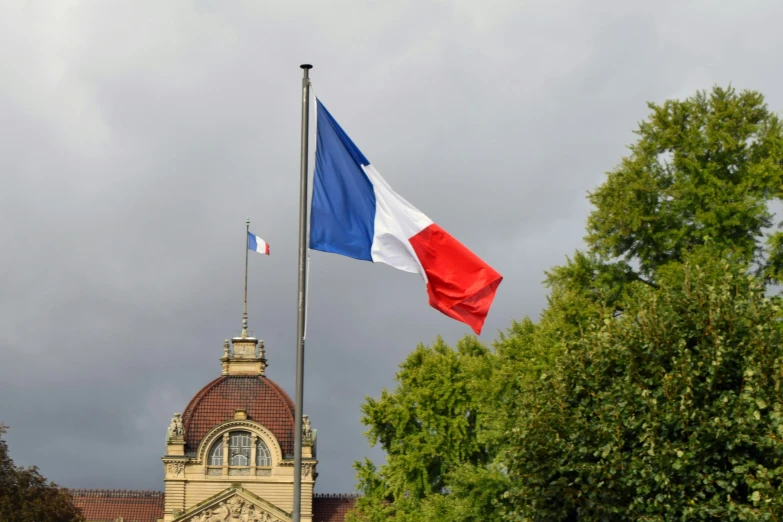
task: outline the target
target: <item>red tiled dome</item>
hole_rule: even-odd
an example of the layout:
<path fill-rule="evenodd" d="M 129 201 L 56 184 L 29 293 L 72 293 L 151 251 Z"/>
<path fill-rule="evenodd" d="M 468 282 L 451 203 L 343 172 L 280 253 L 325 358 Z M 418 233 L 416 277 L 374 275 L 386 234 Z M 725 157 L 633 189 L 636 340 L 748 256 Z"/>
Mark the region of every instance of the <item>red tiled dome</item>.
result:
<path fill-rule="evenodd" d="M 233 419 L 235 410 L 245 408 L 249 420 L 260 423 L 276 436 L 280 444 L 284 459 L 294 454 L 294 429 L 295 407 L 289 396 L 275 383 L 263 376 L 226 375 L 218 378 L 208 384 L 193 397 L 182 415 L 185 434 L 185 452 L 192 455 L 197 449 L 199 444 L 208 432 L 219 424 Z"/>

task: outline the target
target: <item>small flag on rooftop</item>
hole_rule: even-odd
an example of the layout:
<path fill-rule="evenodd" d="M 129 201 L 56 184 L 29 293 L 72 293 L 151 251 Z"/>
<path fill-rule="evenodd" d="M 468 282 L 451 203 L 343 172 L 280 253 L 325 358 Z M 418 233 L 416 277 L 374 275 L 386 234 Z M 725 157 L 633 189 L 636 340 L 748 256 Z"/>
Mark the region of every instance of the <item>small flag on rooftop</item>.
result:
<path fill-rule="evenodd" d="M 264 240 L 248 231 L 248 249 L 262 254 L 268 255 L 270 254 L 270 250 L 269 246 Z"/>

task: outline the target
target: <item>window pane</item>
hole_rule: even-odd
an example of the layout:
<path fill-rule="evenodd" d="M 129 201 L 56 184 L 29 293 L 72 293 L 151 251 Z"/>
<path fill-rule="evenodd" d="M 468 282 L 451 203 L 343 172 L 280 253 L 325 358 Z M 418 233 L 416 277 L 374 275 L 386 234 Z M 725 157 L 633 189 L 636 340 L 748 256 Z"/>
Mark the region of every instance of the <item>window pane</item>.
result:
<path fill-rule="evenodd" d="M 256 465 L 259 466 L 269 467 L 272 465 L 271 460 L 271 454 L 268 448 L 261 438 L 258 438 L 256 446 Z"/>
<path fill-rule="evenodd" d="M 209 455 L 209 466 L 221 466 L 223 463 L 223 450 L 222 439 L 213 445 Z"/>
<path fill-rule="evenodd" d="M 250 433 L 246 432 L 233 432 L 230 434 L 229 451 L 229 464 L 233 466 L 250 466 L 251 441 Z"/>

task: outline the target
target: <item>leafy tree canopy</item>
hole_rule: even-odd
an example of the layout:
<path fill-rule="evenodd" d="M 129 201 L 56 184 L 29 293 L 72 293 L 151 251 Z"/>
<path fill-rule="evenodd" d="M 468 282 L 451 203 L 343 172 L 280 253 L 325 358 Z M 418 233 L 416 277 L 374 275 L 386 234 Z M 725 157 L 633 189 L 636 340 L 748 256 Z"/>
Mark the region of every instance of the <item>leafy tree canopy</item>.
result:
<path fill-rule="evenodd" d="M 606 183 L 589 196 L 596 209 L 588 220 L 588 244 L 600 255 L 638 262 L 638 275 L 653 279 L 657 268 L 673 261 L 681 261 L 684 254 L 700 244 L 708 237 L 722 246 L 736 250 L 748 260 L 760 258 L 763 230 L 773 224 L 768 202 L 783 195 L 783 130 L 777 116 L 768 110 L 761 94 L 753 92 L 736 93 L 734 89 L 714 88 L 711 93 L 700 92 L 684 101 L 672 100 L 661 105 L 649 104 L 652 114 L 638 128 L 639 141 L 631 147 L 631 154 L 608 177 Z"/>
<path fill-rule="evenodd" d="M 432 520 L 431 516 L 442 517 L 444 511 L 465 510 L 469 508 L 435 500 L 431 503 L 426 501 L 454 491 L 480 491 L 477 501 L 487 504 L 486 508 L 492 510 L 496 495 L 486 486 L 499 481 L 505 484 L 505 478 L 493 468 L 494 450 L 480 434 L 489 421 L 483 414 L 482 402 L 492 394 L 493 355 L 474 338 L 468 337 L 458 343 L 456 350 L 451 348 L 440 338 L 430 347 L 420 346 L 409 355 L 397 376 L 399 387 L 392 393 L 384 390 L 379 400 L 368 398 L 362 408 L 364 423 L 370 427 L 367 435 L 372 444 L 380 444 L 388 456 L 386 465 L 379 469 L 369 460 L 356 464 L 363 498 L 359 501 L 361 520 Z M 473 487 L 477 481 L 482 483 L 480 488 Z"/>
<path fill-rule="evenodd" d="M 778 301 L 764 298 L 765 284 L 780 282 L 783 275 L 783 233 L 774 230 L 770 205 L 780 201 L 783 190 L 783 127 L 758 93 L 717 88 L 686 99 L 650 105 L 651 115 L 639 125 L 637 144 L 589 198 L 594 207 L 587 224 L 586 248 L 547 273 L 548 303 L 538 321 L 518 321 L 488 349 L 469 336 L 452 349 L 439 339 L 432 347 L 419 346 L 401 366 L 397 389 L 365 403 L 363 410 L 368 438 L 387 452 L 387 463 L 379 468 L 368 461 L 356 464 L 362 497 L 355 518 L 362 521 L 477 520 L 667 520 L 673 518 L 780 518 L 781 363 Z"/>
<path fill-rule="evenodd" d="M 68 493 L 46 479 L 39 473 L 37 467 L 23 468 L 15 466 L 9 455 L 7 443 L 2 437 L 8 428 L 0 423 L 0 521 L 29 522 L 84 522 L 80 510 L 72 504 L 72 499 Z"/>
<path fill-rule="evenodd" d="M 777 115 L 769 111 L 761 94 L 751 91 L 737 92 L 732 88 L 715 87 L 711 92 L 700 92 L 685 100 L 670 100 L 660 105 L 648 104 L 652 114 L 637 127 L 638 141 L 630 147 L 630 153 L 607 177 L 605 183 L 588 196 L 594 207 L 587 224 L 587 249 L 548 273 L 547 283 L 553 289 L 553 298 L 582 293 L 593 302 L 622 308 L 621 301 L 641 283 L 655 287 L 659 269 L 667 264 L 681 262 L 687 253 L 709 241 L 720 252 L 733 251 L 738 259 L 773 281 L 779 281 L 783 271 L 783 233 L 774 229 L 770 205 L 781 200 L 783 193 L 783 127 Z M 571 315 L 575 321 L 589 313 L 582 308 L 581 314 Z"/>
<path fill-rule="evenodd" d="M 509 520 L 671 520 L 676 519 L 779 520 L 783 514 L 783 349 L 780 298 L 766 298 L 763 281 L 746 274 L 741 263 L 726 260 L 705 251 L 657 273 L 660 289 L 644 288 L 620 318 L 590 321 L 583 336 L 573 341 L 532 393 L 518 396 L 526 415 L 516 416 L 506 460 L 511 486 L 507 495 Z"/>

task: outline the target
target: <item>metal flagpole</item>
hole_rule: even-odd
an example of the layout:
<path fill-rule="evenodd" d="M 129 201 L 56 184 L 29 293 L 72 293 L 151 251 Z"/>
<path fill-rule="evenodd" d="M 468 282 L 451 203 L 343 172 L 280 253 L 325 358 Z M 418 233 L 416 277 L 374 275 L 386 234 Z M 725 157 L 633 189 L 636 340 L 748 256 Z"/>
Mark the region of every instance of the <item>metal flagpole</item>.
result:
<path fill-rule="evenodd" d="M 249 240 L 249 227 L 250 221 L 249 216 L 246 220 L 246 233 L 245 238 L 246 240 L 245 255 L 246 253 L 245 266 L 244 299 L 244 307 L 242 325 L 242 330 L 241 337 L 246 338 L 248 334 L 247 331 L 247 321 L 248 317 L 247 312 L 247 293 L 248 271 L 248 262 Z"/>
<path fill-rule="evenodd" d="M 307 235 L 308 153 L 309 113 L 309 97 L 310 91 L 309 76 L 310 64 L 303 64 L 302 93 L 300 172 L 299 256 L 299 261 L 297 337 L 296 376 L 295 409 L 294 490 L 292 522 L 300 522 L 301 506 L 302 431 L 303 386 L 304 370 L 304 338 L 306 303 L 307 241 Z"/>

